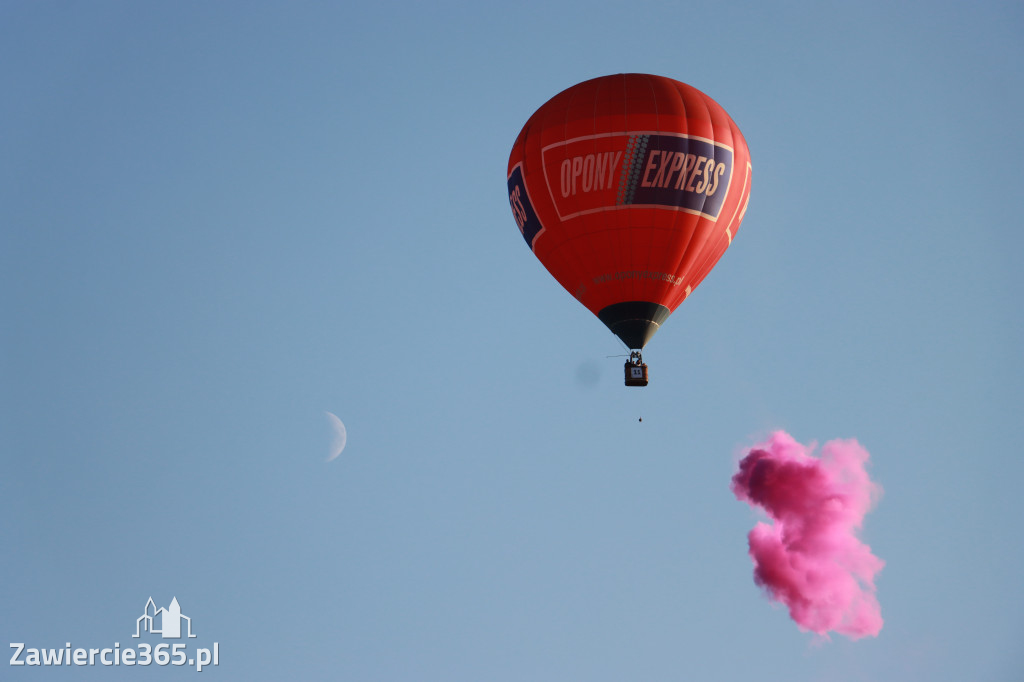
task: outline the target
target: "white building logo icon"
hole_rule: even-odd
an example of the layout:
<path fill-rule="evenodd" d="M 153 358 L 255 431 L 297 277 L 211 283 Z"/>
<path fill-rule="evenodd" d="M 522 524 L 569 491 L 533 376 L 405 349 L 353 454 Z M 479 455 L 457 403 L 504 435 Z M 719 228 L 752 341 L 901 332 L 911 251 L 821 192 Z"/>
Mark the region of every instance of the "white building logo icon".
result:
<path fill-rule="evenodd" d="M 134 638 L 140 637 L 140 630 L 155 634 L 161 634 L 162 638 L 169 638 L 174 639 L 181 638 L 181 623 L 184 619 L 187 623 L 187 638 L 196 638 L 191 629 L 191 618 L 182 614 L 177 599 L 173 598 L 169 607 L 157 609 L 151 596 L 145 605 L 144 614 L 137 619 L 137 626 Z"/>

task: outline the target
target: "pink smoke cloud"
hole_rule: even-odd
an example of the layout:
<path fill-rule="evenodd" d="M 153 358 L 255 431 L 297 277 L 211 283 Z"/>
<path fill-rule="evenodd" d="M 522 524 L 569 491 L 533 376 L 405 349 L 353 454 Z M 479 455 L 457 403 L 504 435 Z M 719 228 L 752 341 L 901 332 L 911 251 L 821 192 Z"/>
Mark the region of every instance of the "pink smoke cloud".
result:
<path fill-rule="evenodd" d="M 866 469 L 870 454 L 854 440 L 832 440 L 823 446 L 820 458 L 812 456 L 813 446 L 805 447 L 784 431 L 777 431 L 764 443 L 752 448 L 739 464 L 739 470 L 732 478 L 731 489 L 737 498 L 765 511 L 773 523 L 758 522 L 748 535 L 749 552 L 754 564 L 754 580 L 771 598 L 786 605 L 798 627 L 826 636 L 831 630 L 855 639 L 878 634 L 883 624 L 873 578 L 885 566 L 857 536 L 866 514 L 881 495 L 881 488 L 869 478 Z"/>

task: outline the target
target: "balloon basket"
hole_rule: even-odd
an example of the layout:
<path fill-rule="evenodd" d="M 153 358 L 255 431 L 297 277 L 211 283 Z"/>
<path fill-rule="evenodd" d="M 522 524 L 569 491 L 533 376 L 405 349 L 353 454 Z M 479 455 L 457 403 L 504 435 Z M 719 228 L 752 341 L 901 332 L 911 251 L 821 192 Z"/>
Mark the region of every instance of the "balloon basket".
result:
<path fill-rule="evenodd" d="M 625 386 L 639 386 L 637 387 L 647 386 L 649 381 L 647 364 L 643 363 L 641 355 L 639 351 L 632 351 L 629 358 L 624 365 L 625 381 Z"/>

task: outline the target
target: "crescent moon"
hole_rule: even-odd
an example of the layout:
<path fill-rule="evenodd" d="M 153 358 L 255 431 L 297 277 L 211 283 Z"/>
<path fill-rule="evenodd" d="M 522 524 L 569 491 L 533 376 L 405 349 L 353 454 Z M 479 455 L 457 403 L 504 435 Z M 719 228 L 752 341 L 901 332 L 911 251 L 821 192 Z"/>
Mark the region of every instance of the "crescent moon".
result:
<path fill-rule="evenodd" d="M 347 440 L 347 431 L 343 422 L 334 414 L 330 412 L 325 412 L 334 434 L 330 447 L 329 455 L 326 461 L 329 462 L 337 458 L 341 453 L 345 447 Z"/>

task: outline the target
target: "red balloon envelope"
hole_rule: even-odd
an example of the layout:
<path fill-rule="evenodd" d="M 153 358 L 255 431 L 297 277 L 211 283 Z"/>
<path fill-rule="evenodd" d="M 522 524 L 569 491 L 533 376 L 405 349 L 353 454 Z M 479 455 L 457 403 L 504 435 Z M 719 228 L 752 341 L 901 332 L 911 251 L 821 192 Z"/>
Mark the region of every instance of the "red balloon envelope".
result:
<path fill-rule="evenodd" d="M 514 217 L 529 247 L 560 284 L 604 322 L 630 349 L 642 349 L 661 325 L 706 276 L 734 239 L 748 203 L 751 180 L 750 154 L 740 130 L 721 106 L 694 87 L 665 77 L 641 74 L 619 74 L 586 81 L 557 94 L 531 116 L 516 140 L 508 164 L 508 190 Z"/>

